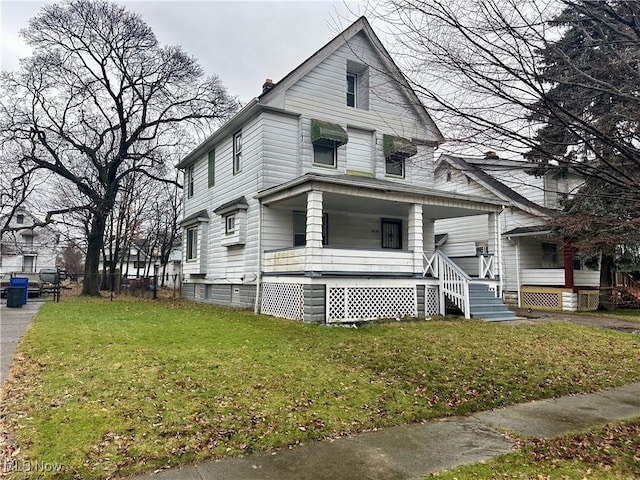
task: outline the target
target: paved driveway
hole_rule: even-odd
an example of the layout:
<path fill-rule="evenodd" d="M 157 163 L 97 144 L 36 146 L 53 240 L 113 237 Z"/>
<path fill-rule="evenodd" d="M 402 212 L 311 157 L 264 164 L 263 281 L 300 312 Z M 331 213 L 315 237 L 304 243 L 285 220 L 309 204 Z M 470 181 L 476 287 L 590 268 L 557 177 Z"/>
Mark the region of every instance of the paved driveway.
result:
<path fill-rule="evenodd" d="M 0 385 L 3 384 L 11 368 L 16 348 L 35 314 L 44 302 L 36 300 L 29 299 L 27 303 L 20 308 L 8 308 L 4 299 L 0 304 Z"/>

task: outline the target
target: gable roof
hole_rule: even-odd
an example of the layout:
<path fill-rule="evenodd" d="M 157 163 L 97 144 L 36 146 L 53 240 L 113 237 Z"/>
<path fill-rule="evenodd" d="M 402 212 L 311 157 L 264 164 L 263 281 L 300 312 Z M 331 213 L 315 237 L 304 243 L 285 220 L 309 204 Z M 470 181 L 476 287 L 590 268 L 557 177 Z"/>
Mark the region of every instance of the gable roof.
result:
<path fill-rule="evenodd" d="M 254 98 L 221 127 L 180 161 L 175 168 L 185 168 L 207 152 L 221 139 L 230 134 L 251 118 L 263 110 L 270 110 L 297 116 L 297 114 L 267 105 L 270 100 L 293 85 L 356 35 L 362 33 L 371 44 L 384 66 L 389 77 L 396 82 L 403 94 L 407 98 L 422 121 L 429 126 L 436 137 L 435 145 L 444 142 L 444 137 L 409 83 L 388 52 L 374 32 L 366 18 L 362 16 L 275 84 L 271 89 Z"/>
<path fill-rule="evenodd" d="M 462 158 L 449 155 L 442 155 L 437 164 L 447 163 L 452 167 L 463 172 L 482 186 L 500 198 L 507 201 L 513 206 L 537 216 L 547 216 L 552 215 L 555 211 L 542 206 L 528 199 L 512 189 L 482 169 L 471 159 L 467 160 Z M 511 169 L 518 165 L 510 164 Z M 520 169 L 528 164 L 519 165 Z"/>
<path fill-rule="evenodd" d="M 445 139 L 415 92 L 410 86 L 405 76 L 396 64 L 373 30 L 366 17 L 362 16 L 288 74 L 270 89 L 259 97 L 260 102 L 267 102 L 281 91 L 289 88 L 323 61 L 352 39 L 355 35 L 362 33 L 371 44 L 385 67 L 387 73 L 400 87 L 403 93 L 415 108 L 416 112 L 424 122 L 430 126 L 437 138 L 437 143 L 442 143 Z"/>

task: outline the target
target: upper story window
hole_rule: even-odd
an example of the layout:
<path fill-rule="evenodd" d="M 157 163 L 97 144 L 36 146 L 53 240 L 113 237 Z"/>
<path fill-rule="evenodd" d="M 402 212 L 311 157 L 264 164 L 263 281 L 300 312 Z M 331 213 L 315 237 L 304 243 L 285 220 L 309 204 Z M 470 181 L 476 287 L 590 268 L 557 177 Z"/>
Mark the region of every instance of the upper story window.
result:
<path fill-rule="evenodd" d="M 369 110 L 369 68 L 365 65 L 351 60 L 347 60 L 346 71 L 346 106 L 365 110 Z"/>
<path fill-rule="evenodd" d="M 396 176 L 400 177 L 404 177 L 405 173 L 405 162 L 403 158 L 385 158 L 385 171 L 386 175 Z"/>
<path fill-rule="evenodd" d="M 187 193 L 187 198 L 191 198 L 194 194 L 194 167 L 195 166 L 191 165 L 186 169 L 185 174 L 185 182 Z"/>
<path fill-rule="evenodd" d="M 215 184 L 215 150 L 211 150 L 208 155 L 208 187 L 210 188 L 214 186 Z"/>
<path fill-rule="evenodd" d="M 237 132 L 233 137 L 233 174 L 240 172 L 242 167 L 242 132 Z"/>
<path fill-rule="evenodd" d="M 410 157 L 417 154 L 417 146 L 411 140 L 398 136 L 383 134 L 383 151 L 385 159 L 385 173 L 390 176 L 405 177 L 405 160 Z"/>
<path fill-rule="evenodd" d="M 337 151 L 338 147 L 348 142 L 348 133 L 338 124 L 321 120 L 311 119 L 311 126 L 310 131 L 313 148 L 313 164 L 328 167 L 337 167 Z"/>
<path fill-rule="evenodd" d="M 24 215 L 22 214 L 17 214 L 16 218 L 16 222 L 19 224 L 23 224 L 24 222 Z"/>
<path fill-rule="evenodd" d="M 347 106 L 352 107 L 356 107 L 357 91 L 357 75 L 352 73 L 347 73 L 346 77 L 347 85 L 347 97 L 346 95 Z"/>
<path fill-rule="evenodd" d="M 317 165 L 333 167 L 337 167 L 337 150 L 335 142 L 329 141 L 325 141 L 323 142 L 319 141 L 313 144 L 313 163 Z"/>

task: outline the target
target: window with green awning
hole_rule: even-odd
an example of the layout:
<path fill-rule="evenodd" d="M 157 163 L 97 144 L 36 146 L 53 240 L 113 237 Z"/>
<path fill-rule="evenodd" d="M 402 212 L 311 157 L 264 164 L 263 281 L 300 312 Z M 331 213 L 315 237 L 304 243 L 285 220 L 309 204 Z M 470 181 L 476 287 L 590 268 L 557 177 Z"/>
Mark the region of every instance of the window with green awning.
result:
<path fill-rule="evenodd" d="M 386 159 L 395 160 L 403 160 L 417 154 L 417 147 L 411 140 L 398 136 L 383 134 L 383 151 Z"/>
<path fill-rule="evenodd" d="M 338 124 L 321 120 L 311 119 L 311 140 L 313 144 L 320 143 L 333 142 L 336 147 L 346 144 L 348 141 L 348 133 Z"/>

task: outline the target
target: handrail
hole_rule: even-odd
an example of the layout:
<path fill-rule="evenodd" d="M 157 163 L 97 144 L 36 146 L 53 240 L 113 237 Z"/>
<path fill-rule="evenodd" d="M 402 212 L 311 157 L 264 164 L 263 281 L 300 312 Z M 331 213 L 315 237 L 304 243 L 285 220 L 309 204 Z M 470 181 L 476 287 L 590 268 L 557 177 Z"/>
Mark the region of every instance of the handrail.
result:
<path fill-rule="evenodd" d="M 447 256 L 440 251 L 436 250 L 430 258 L 423 254 L 424 263 L 423 268 L 423 276 L 430 272 L 439 279 L 440 297 L 440 308 L 442 313 L 444 313 L 444 306 L 445 296 L 464 313 L 466 319 L 470 318 L 469 286 L 471 279 L 469 275 L 465 272 Z"/>

